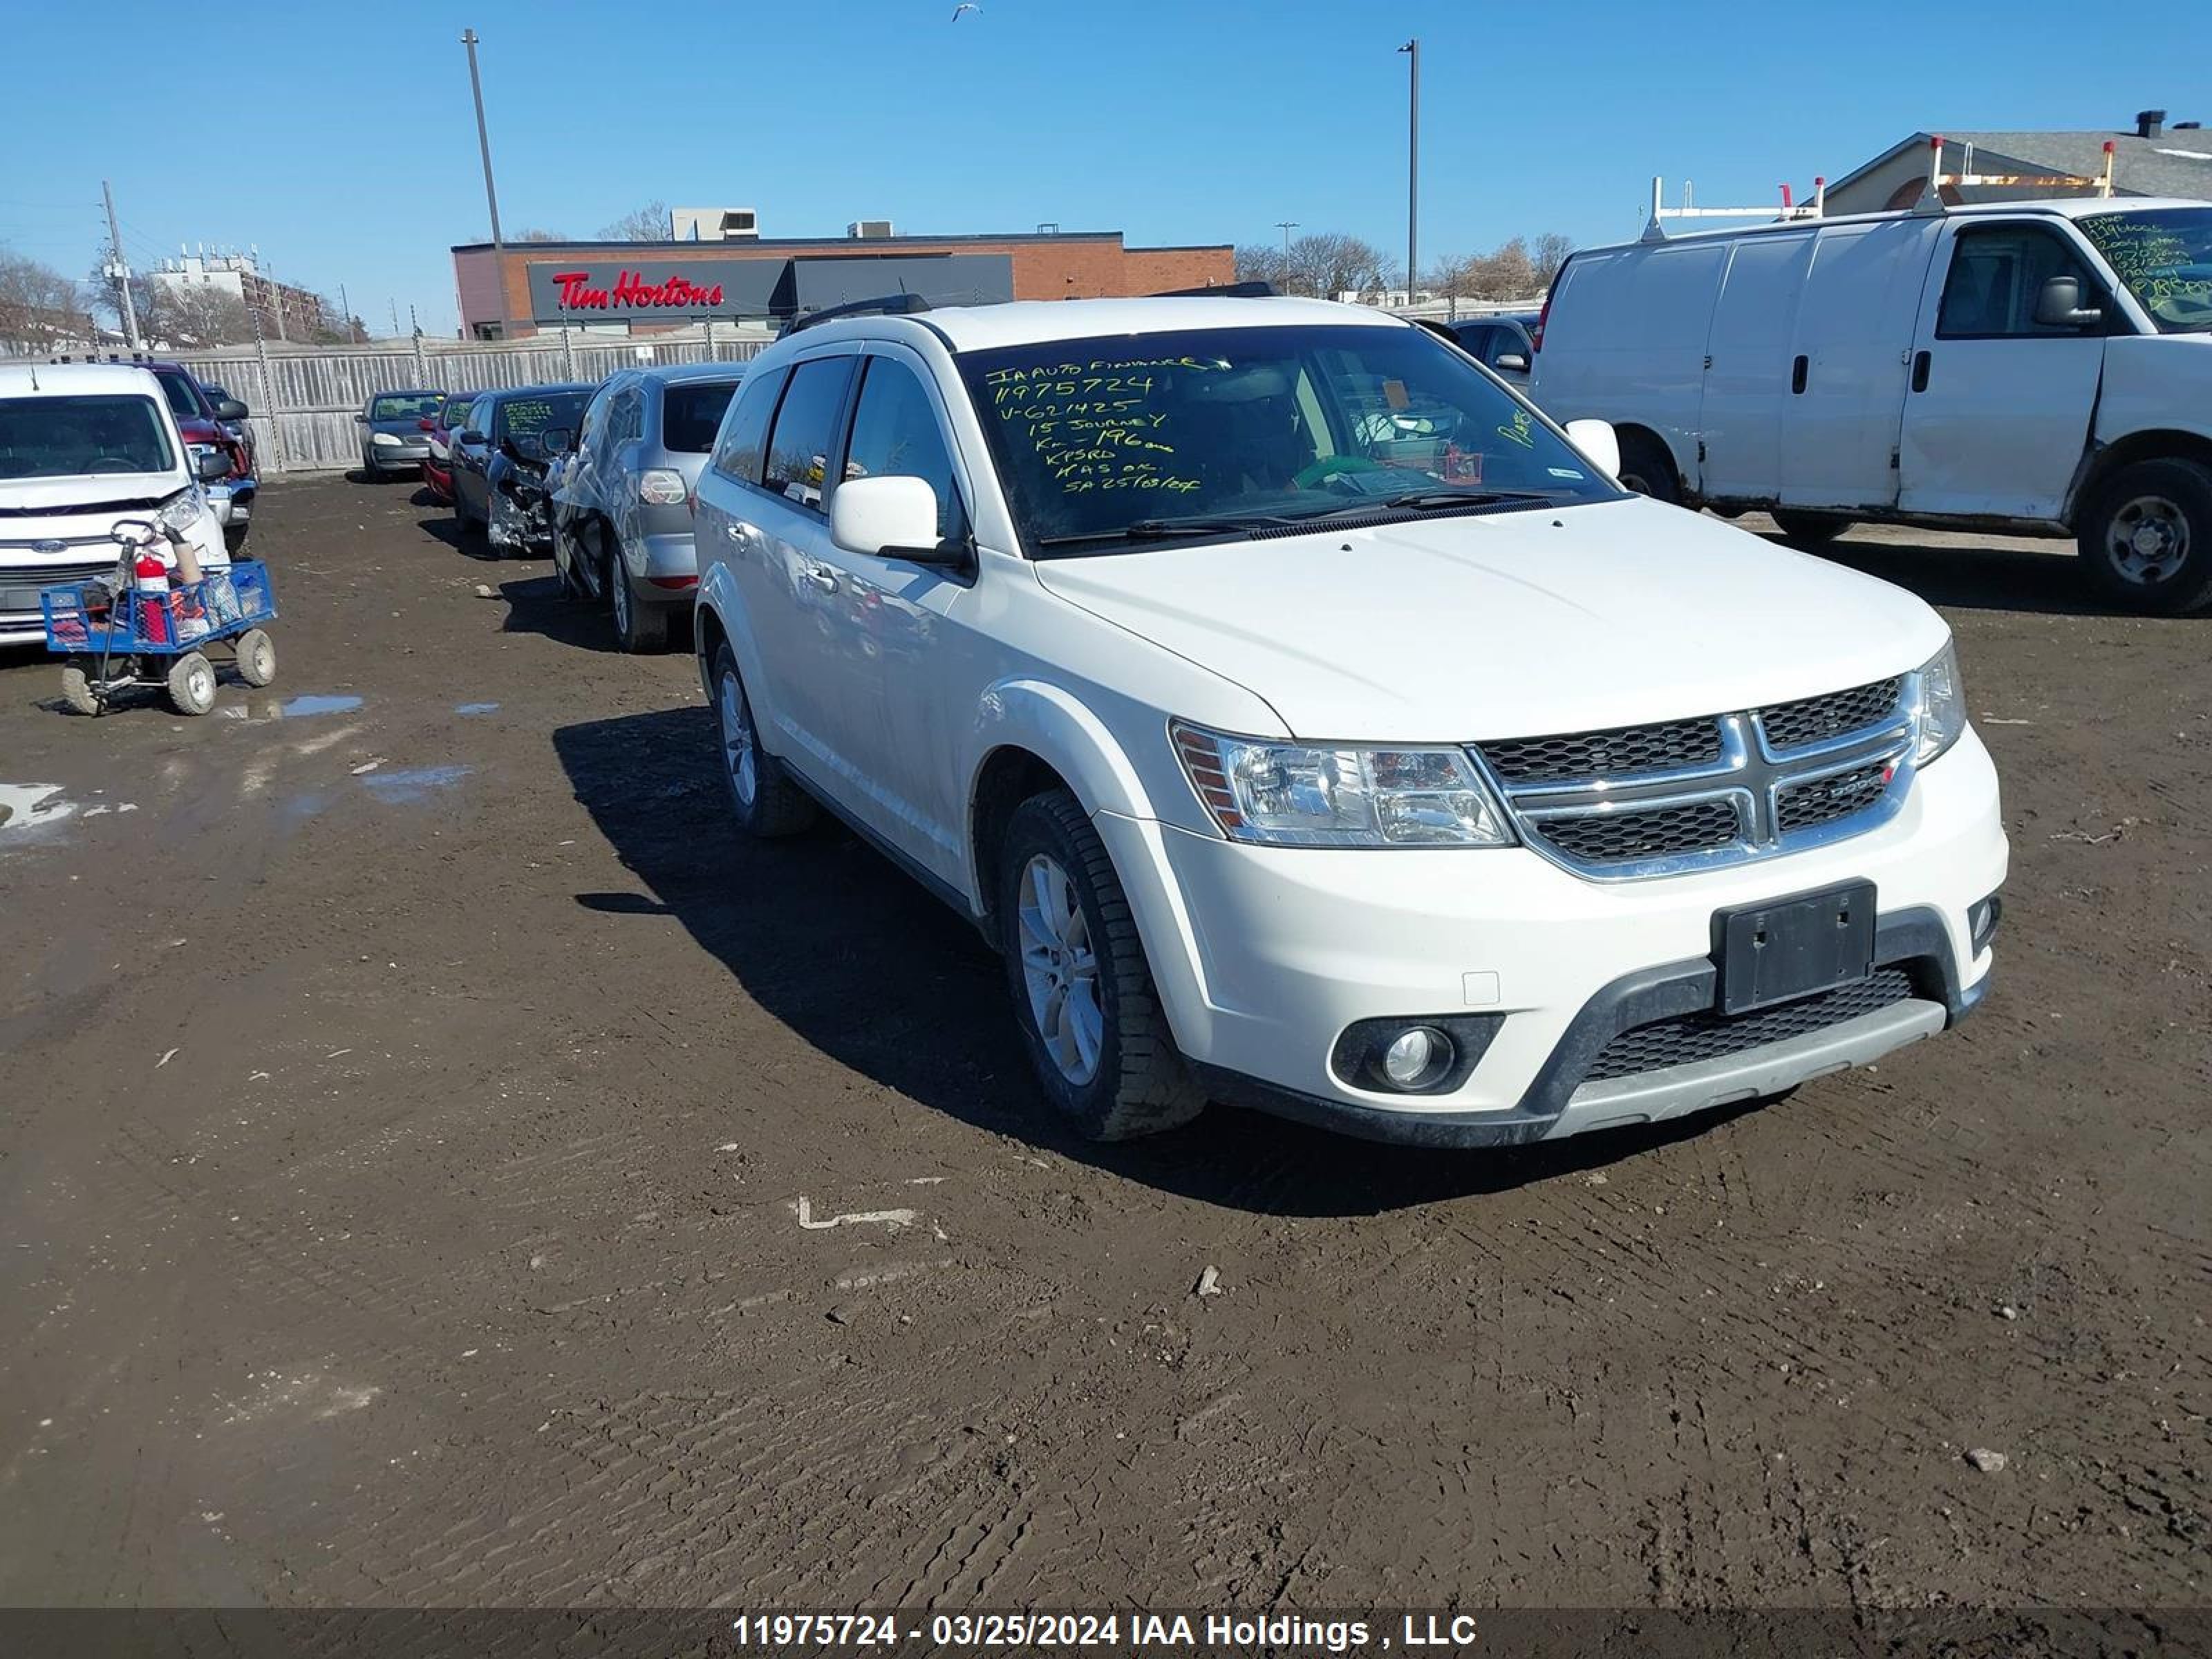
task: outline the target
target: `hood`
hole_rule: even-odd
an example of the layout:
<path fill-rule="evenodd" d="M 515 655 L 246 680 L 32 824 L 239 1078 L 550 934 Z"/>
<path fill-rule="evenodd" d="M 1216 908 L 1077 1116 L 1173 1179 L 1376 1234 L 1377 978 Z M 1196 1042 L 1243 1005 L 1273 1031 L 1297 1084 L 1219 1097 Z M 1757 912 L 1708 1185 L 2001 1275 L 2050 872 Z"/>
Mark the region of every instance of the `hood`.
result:
<path fill-rule="evenodd" d="M 150 473 L 110 473 L 72 476 L 46 479 L 0 481 L 0 525 L 10 537 L 20 524 L 41 519 L 102 515 L 115 519 L 155 511 L 190 484 L 174 471 Z"/>
<path fill-rule="evenodd" d="M 1948 627 L 1921 599 L 1881 580 L 1774 545 L 1718 520 L 1640 498 L 1560 509 L 1455 517 L 1245 543 L 1158 545 L 1137 553 L 1039 561 L 1037 579 L 1050 592 L 1239 684 L 1271 704 L 1292 735 L 1310 739 L 1448 742 L 1526 736 L 1713 714 L 1829 692 L 1917 668 L 1943 646 Z"/>

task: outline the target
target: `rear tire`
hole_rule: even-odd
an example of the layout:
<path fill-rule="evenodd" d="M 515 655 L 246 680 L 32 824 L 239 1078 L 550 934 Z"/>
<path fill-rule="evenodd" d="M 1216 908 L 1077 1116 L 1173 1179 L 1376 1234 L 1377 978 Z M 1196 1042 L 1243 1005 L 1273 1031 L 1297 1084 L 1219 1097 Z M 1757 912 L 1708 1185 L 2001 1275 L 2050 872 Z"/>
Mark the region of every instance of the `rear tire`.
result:
<path fill-rule="evenodd" d="M 633 654 L 665 653 L 668 647 L 667 612 L 659 607 L 640 606 L 630 588 L 628 573 L 618 550 L 611 550 L 602 568 L 620 650 Z"/>
<path fill-rule="evenodd" d="M 91 672 L 86 660 L 73 659 L 64 664 L 62 672 L 62 688 L 64 701 L 71 710 L 81 715 L 97 716 L 100 712 L 100 702 L 94 692 Z"/>
<path fill-rule="evenodd" d="M 1620 434 L 1621 467 L 1619 480 L 1624 487 L 1672 506 L 1682 504 L 1680 481 L 1672 457 L 1665 445 L 1646 433 L 1629 432 Z"/>
<path fill-rule="evenodd" d="M 2155 459 L 2127 465 L 2100 486 L 2079 529 L 2076 544 L 2092 580 L 2104 594 L 2131 610 L 2161 615 L 2182 615 L 2212 602 L 2212 468 L 2188 459 Z"/>
<path fill-rule="evenodd" d="M 276 665 L 273 641 L 264 629 L 254 628 L 240 635 L 235 642 L 236 665 L 240 677 L 250 687 L 263 688 L 271 684 L 276 678 Z"/>
<path fill-rule="evenodd" d="M 213 665 L 204 655 L 194 650 L 178 658 L 167 673 L 167 685 L 169 700 L 179 714 L 189 716 L 202 716 L 212 710 L 216 699 L 217 682 Z"/>
<path fill-rule="evenodd" d="M 1832 542 L 1851 527 L 1853 521 L 1826 514 L 1777 509 L 1771 515 L 1784 539 L 1795 547 L 1817 548 Z"/>
<path fill-rule="evenodd" d="M 781 763 L 761 748 L 750 708 L 732 648 L 726 642 L 718 648 L 713 665 L 715 708 L 723 772 L 740 830 L 751 838 L 765 840 L 789 836 L 806 828 L 815 817 L 815 803 L 790 778 Z"/>
<path fill-rule="evenodd" d="M 1114 1142 L 1164 1132 L 1188 1123 L 1202 1112 L 1206 1098 L 1175 1045 L 1161 1008 L 1136 924 L 1106 848 L 1073 796 L 1062 788 L 1032 797 L 1015 810 L 1000 852 L 997 906 L 1001 945 L 1016 1018 L 1042 1091 L 1061 1119 L 1087 1139 Z"/>

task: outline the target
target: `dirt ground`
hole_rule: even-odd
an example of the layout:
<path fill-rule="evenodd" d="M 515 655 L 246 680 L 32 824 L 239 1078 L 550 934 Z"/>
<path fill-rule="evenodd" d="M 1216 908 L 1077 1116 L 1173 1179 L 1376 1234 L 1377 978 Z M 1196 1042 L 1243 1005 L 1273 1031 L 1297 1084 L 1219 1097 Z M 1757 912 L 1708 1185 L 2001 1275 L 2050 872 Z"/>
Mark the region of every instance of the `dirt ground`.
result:
<path fill-rule="evenodd" d="M 48 659 L 0 658 L 0 1604 L 1061 1606 L 2203 1604 L 2207 1599 L 2212 1026 L 2212 623 L 2106 615 L 2057 545 L 1861 534 L 1836 551 L 1933 599 L 1958 629 L 1972 708 L 2002 770 L 2014 859 L 1995 993 L 1960 1030 L 1768 1108 L 1504 1156 L 1376 1149 L 1226 1109 L 1174 1138 L 1104 1152 L 1065 1142 L 1037 1119 L 994 961 L 967 927 L 857 842 L 830 830 L 768 850 L 734 839 L 689 659 L 617 655 L 604 617 L 563 606 L 545 564 L 477 561 L 408 488 L 329 480 L 271 486 L 254 538 L 278 585 L 280 681 L 190 722 L 149 702 L 95 723 L 61 713 Z"/>

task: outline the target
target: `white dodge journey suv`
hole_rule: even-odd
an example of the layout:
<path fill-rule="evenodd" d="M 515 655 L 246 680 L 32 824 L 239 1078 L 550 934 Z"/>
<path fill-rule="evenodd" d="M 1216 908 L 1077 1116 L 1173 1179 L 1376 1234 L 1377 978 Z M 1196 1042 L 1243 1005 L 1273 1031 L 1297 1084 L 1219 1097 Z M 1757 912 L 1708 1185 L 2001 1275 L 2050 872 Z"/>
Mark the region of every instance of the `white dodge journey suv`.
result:
<path fill-rule="evenodd" d="M 826 806 L 974 921 L 1002 951 L 1015 1012 L 1046 1097 L 1083 1133 L 1115 1139 L 1173 1127 L 1212 1099 L 1239 1101 L 1373 1138 L 1431 1145 L 1510 1146 L 1766 1097 L 1946 1028 L 1984 995 L 2007 859 L 1995 770 L 1971 728 L 1946 624 L 1903 591 L 1621 489 L 1607 427 L 1559 430 L 1462 352 L 1401 319 L 1317 301 L 1200 296 L 935 309 L 890 302 L 811 319 L 755 360 L 697 488 L 698 647 L 738 822 L 756 836 L 791 833 Z"/>

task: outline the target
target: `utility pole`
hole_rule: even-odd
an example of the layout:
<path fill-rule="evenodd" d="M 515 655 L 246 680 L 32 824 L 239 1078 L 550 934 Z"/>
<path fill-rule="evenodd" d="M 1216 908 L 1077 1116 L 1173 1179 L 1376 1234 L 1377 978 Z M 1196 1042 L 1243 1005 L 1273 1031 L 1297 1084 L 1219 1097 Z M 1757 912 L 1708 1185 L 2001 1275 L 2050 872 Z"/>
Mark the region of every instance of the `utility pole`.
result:
<path fill-rule="evenodd" d="M 492 162 L 483 108 L 477 53 L 479 39 L 472 27 L 466 27 L 461 39 L 466 49 L 477 127 L 498 282 L 501 338 L 505 339 L 510 336 L 503 239 L 496 199 Z"/>
<path fill-rule="evenodd" d="M 103 179 L 103 194 L 111 235 L 111 262 L 108 271 L 117 283 L 119 319 L 124 327 L 129 348 L 135 352 L 142 349 L 143 343 L 130 284 L 130 271 L 123 252 L 111 185 Z"/>
<path fill-rule="evenodd" d="M 390 306 L 392 322 L 392 337 L 396 337 L 400 334 L 395 296 L 388 296 L 388 302 Z"/>
<path fill-rule="evenodd" d="M 1408 303 L 1412 303 L 1417 279 L 1419 164 L 1418 160 L 1419 131 L 1419 43 L 1416 37 L 1397 50 L 1409 56 L 1409 105 L 1408 191 L 1407 289 Z"/>
<path fill-rule="evenodd" d="M 353 320 L 346 285 L 341 282 L 341 308 L 343 314 L 340 321 L 347 344 L 354 343 Z"/>

